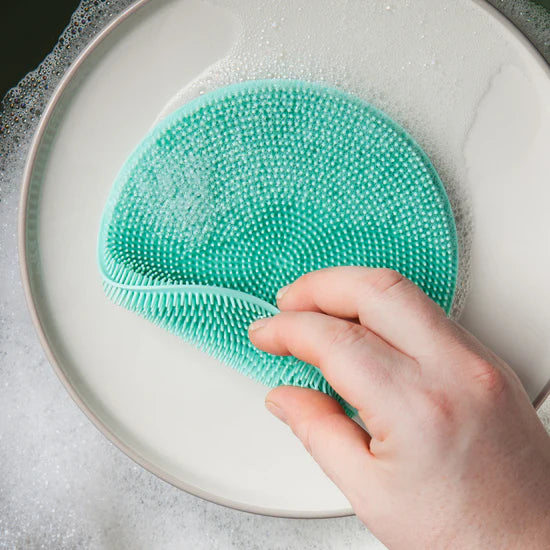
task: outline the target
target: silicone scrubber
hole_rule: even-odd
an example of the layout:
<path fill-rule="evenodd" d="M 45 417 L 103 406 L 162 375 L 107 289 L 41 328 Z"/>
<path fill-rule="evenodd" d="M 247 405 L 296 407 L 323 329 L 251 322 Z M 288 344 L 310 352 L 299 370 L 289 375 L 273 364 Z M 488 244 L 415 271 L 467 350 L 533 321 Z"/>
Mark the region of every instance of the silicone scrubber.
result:
<path fill-rule="evenodd" d="M 328 266 L 357 265 L 394 268 L 415 282 L 448 312 L 452 304 L 457 274 L 457 245 L 455 225 L 445 191 L 427 156 L 405 131 L 378 110 L 351 95 L 329 87 L 298 81 L 275 80 L 243 82 L 206 94 L 177 110 L 151 130 L 125 163 L 117 177 L 103 215 L 99 239 L 99 263 L 106 293 L 116 302 L 179 335 L 238 370 L 270 386 L 289 384 L 318 389 L 336 397 L 350 411 L 316 368 L 294 358 L 271 356 L 252 347 L 247 336 L 247 326 L 257 318 L 277 313 L 275 298 L 277 290 L 307 272 Z"/>

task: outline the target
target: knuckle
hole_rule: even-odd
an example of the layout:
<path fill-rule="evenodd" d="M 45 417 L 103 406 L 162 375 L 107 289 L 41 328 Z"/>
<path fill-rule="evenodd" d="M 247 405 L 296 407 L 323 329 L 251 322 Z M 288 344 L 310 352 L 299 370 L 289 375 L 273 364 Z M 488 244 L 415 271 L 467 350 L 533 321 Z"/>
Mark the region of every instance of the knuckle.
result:
<path fill-rule="evenodd" d="M 365 279 L 365 286 L 369 291 L 369 293 L 381 298 L 388 298 L 403 294 L 411 294 L 417 288 L 415 284 L 396 270 L 385 268 L 377 268 L 375 274 L 369 274 Z"/>
<path fill-rule="evenodd" d="M 378 292 L 384 293 L 396 286 L 407 280 L 404 276 L 397 271 L 392 269 L 386 268 L 380 268 L 376 270 L 376 277 L 372 283 L 372 285 Z"/>
<path fill-rule="evenodd" d="M 344 324 L 336 328 L 320 360 L 320 366 L 323 371 L 337 373 L 344 361 L 349 369 L 359 368 L 369 380 L 371 385 L 380 386 L 387 386 L 392 380 L 391 372 L 372 356 L 372 337 L 376 338 L 373 333 L 361 325 L 350 323 Z"/>
<path fill-rule="evenodd" d="M 443 309 L 429 298 L 427 298 L 422 291 L 413 302 L 411 300 L 415 313 L 422 324 L 426 332 L 432 334 L 434 343 L 443 344 L 446 348 L 450 348 L 454 346 L 456 341 L 453 322 L 446 315 Z M 444 349 L 440 345 L 438 349 Z"/>
<path fill-rule="evenodd" d="M 491 362 L 481 357 L 476 357 L 472 364 L 471 377 L 476 387 L 480 389 L 486 397 L 497 397 L 503 393 L 506 387 L 506 381 L 505 374 L 495 365 Z"/>
<path fill-rule="evenodd" d="M 327 349 L 327 358 L 335 354 L 333 353 L 338 353 L 342 350 L 360 344 L 365 338 L 367 334 L 367 329 L 360 325 L 351 323 L 343 323 L 336 328 L 335 328 Z"/>

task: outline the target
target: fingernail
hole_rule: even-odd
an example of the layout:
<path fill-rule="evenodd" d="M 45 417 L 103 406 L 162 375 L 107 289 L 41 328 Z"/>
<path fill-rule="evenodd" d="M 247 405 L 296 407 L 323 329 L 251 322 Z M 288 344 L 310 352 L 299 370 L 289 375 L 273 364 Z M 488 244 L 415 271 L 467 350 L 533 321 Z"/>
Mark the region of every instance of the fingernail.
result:
<path fill-rule="evenodd" d="M 268 322 L 268 318 L 262 318 L 255 321 L 251 324 L 249 325 L 248 330 L 250 332 L 256 331 L 264 327 Z"/>
<path fill-rule="evenodd" d="M 273 402 L 269 400 L 266 400 L 265 405 L 268 410 L 275 416 L 280 420 L 285 423 L 287 422 L 285 413 L 283 409 Z"/>
<path fill-rule="evenodd" d="M 287 292 L 289 288 L 290 285 L 283 286 L 285 287 L 280 288 L 276 295 L 276 300 L 279 301 L 282 299 Z"/>

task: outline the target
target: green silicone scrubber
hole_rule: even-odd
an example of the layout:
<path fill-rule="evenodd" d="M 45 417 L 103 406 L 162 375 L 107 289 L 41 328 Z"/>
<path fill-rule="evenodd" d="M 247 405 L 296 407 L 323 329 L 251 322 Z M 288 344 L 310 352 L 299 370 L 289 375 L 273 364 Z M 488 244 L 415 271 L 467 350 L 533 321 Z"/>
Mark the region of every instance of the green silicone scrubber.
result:
<path fill-rule="evenodd" d="M 254 319 L 278 313 L 274 300 L 277 290 L 307 272 L 328 266 L 353 265 L 394 268 L 415 282 L 449 313 L 454 295 L 458 267 L 456 229 L 445 190 L 426 155 L 406 132 L 381 112 L 357 98 L 336 89 L 300 81 L 270 80 L 245 82 L 215 90 L 181 107 L 152 129 L 127 160 L 117 176 L 102 218 L 99 240 L 99 264 L 107 295 L 114 301 L 177 334 L 231 366 L 271 387 L 286 383 L 318 389 L 336 397 L 350 414 L 352 410 L 333 390 L 317 368 L 291 357 L 276 357 L 257 350 L 248 342 L 247 327 Z"/>

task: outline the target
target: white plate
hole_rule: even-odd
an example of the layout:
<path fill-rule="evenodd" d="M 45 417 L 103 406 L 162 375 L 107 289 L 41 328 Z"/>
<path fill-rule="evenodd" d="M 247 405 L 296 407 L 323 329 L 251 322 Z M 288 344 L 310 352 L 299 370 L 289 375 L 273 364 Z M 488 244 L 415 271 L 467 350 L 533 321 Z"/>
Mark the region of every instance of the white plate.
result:
<path fill-rule="evenodd" d="M 116 172 L 171 97 L 185 84 L 226 53 L 235 38 L 235 20 L 225 11 L 197 0 L 163 0 L 139 3 L 112 23 L 75 62 L 57 89 L 39 127 L 27 165 L 20 214 L 20 241 L 23 279 L 31 312 L 49 358 L 73 398 L 100 430 L 133 459 L 167 481 L 204 498 L 244 510 L 291 517 L 326 517 L 351 513 L 349 503 L 327 479 L 287 429 L 264 410 L 265 388 L 229 369 L 134 314 L 112 304 L 104 295 L 96 262 L 96 242 L 100 215 Z M 547 276 L 550 271 L 549 228 L 546 209 L 550 201 L 550 154 L 550 81 L 548 69 L 525 39 L 487 5 L 463 0 L 464 10 L 477 10 L 478 28 L 506 43 L 510 61 L 490 81 L 465 140 L 463 151 L 476 228 L 472 251 L 472 288 L 462 318 L 462 323 L 512 363 L 533 399 L 541 400 L 550 377 L 550 323 Z M 418 2 L 419 9 L 431 10 L 436 0 Z M 395 52 L 396 63 L 411 52 Z M 420 79 L 408 84 L 422 87 Z M 379 92 L 391 96 L 391 88 Z"/>

